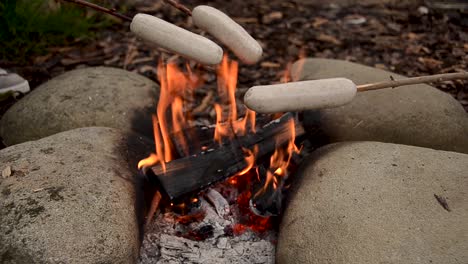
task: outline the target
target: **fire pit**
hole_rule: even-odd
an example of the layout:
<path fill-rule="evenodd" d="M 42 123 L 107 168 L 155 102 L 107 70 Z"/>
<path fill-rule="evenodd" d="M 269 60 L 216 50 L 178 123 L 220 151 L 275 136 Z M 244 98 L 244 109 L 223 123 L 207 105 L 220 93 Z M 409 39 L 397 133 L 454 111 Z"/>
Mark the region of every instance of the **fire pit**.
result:
<path fill-rule="evenodd" d="M 160 96 L 156 112 L 152 117 L 156 150 L 140 162 L 138 167 L 154 189 L 150 192 L 151 200 L 146 221 L 145 235 L 141 251 L 141 263 L 149 263 L 155 260 L 185 262 L 226 261 L 236 263 L 274 263 L 277 220 L 274 218 L 281 213 L 281 205 L 289 174 L 301 158 L 300 149 L 296 144 L 302 143 L 304 130 L 293 113 L 270 115 L 260 115 L 237 104 L 235 95 L 237 83 L 238 63 L 225 57 L 216 71 L 217 79 L 217 93 L 210 93 L 215 102 L 204 100 L 203 104 L 213 103 L 214 113 L 211 124 L 202 124 L 193 118 L 193 112 L 197 106 L 193 94 L 205 84 L 198 82 L 200 73 L 189 68 L 185 71 L 179 69 L 175 62 L 159 63 L 158 76 L 161 86 Z"/>

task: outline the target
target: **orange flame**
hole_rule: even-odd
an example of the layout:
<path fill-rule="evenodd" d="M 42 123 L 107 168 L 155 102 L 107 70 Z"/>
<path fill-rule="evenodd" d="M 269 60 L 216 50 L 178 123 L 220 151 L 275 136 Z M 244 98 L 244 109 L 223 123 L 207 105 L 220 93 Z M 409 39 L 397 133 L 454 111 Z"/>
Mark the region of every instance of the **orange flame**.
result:
<path fill-rule="evenodd" d="M 300 150 L 294 143 L 296 135 L 295 130 L 295 124 L 292 118 L 288 123 L 289 128 L 288 143 L 286 147 L 280 147 L 277 145 L 277 147 L 270 159 L 270 168 L 267 172 L 265 184 L 254 196 L 260 195 L 266 191 L 269 186 L 273 186 L 273 189 L 277 190 L 279 187 L 280 177 L 285 177 L 289 165 L 293 154 L 298 152 L 299 154 Z M 280 141 L 278 137 L 276 139 L 277 144 Z"/>
<path fill-rule="evenodd" d="M 147 158 L 139 162 L 138 167 L 139 169 L 152 166 L 159 162 L 162 166 L 164 172 L 166 169 L 165 164 L 173 159 L 174 147 L 170 137 L 171 132 L 178 131 L 182 131 L 187 125 L 188 121 L 184 113 L 184 96 L 192 96 L 193 91 L 200 82 L 190 70 L 187 74 L 183 72 L 172 62 L 165 64 L 161 62 L 158 65 L 158 76 L 161 86 L 158 104 L 156 110 L 156 114 L 152 116 L 153 123 L 154 141 L 156 146 L 155 153 L 153 153 Z M 188 153 L 188 144 L 187 140 L 182 133 L 176 133 L 175 136 L 177 141 L 187 155 Z"/>
<path fill-rule="evenodd" d="M 249 127 L 250 131 L 255 132 L 256 117 L 255 112 L 247 109 L 243 119 L 238 119 L 238 112 L 235 94 L 236 90 L 238 73 L 238 63 L 235 61 L 229 61 L 227 55 L 225 55 L 221 64 L 218 68 L 217 74 L 218 78 L 218 91 L 222 102 L 228 104 L 228 112 L 227 117 L 224 113 L 223 109 L 220 104 L 215 105 L 216 117 L 216 125 L 214 138 L 216 142 L 221 143 L 223 138 L 227 138 L 231 139 L 235 136 L 241 136 L 245 135 L 247 131 L 247 127 Z"/>
<path fill-rule="evenodd" d="M 243 175 L 250 171 L 254 166 L 255 164 L 255 157 L 258 152 L 258 146 L 256 145 L 253 150 L 253 151 L 249 149 L 245 148 L 243 148 L 244 152 L 248 154 L 245 157 L 246 163 L 247 161 L 247 165 L 240 173 L 239 171 L 238 175 Z"/>
<path fill-rule="evenodd" d="M 150 156 L 140 161 L 139 161 L 138 165 L 138 169 L 145 168 L 153 165 L 157 163 L 159 160 L 157 155 L 153 153 L 151 153 Z"/>

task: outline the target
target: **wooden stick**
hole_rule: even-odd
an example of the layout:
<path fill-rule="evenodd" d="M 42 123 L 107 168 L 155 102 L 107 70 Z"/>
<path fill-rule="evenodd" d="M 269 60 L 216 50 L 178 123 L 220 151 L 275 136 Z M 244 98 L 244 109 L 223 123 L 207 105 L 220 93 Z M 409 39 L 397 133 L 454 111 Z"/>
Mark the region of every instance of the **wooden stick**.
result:
<path fill-rule="evenodd" d="M 165 2 L 179 10 L 186 14 L 186 15 L 191 16 L 192 16 L 192 13 L 190 9 L 184 5 L 174 0 L 164 0 L 164 2 Z"/>
<path fill-rule="evenodd" d="M 105 8 L 101 6 L 82 0 L 61 0 L 68 2 L 91 8 L 100 12 L 103 12 L 111 15 L 126 21 L 132 22 L 132 18 L 116 12 L 115 9 L 111 9 Z"/>
<path fill-rule="evenodd" d="M 103 12 L 111 15 L 126 21 L 132 22 L 132 18 L 116 12 L 115 9 L 109 9 L 89 2 L 82 0 L 61 0 L 63 1 L 72 3 L 91 8 L 100 12 Z M 190 9 L 184 5 L 174 0 L 164 0 L 166 3 L 174 7 L 189 16 L 192 16 L 192 13 Z"/>
<path fill-rule="evenodd" d="M 145 224 L 147 226 L 149 226 L 158 208 L 162 197 L 160 192 L 158 191 L 157 190 L 153 197 L 147 217 Z"/>
<path fill-rule="evenodd" d="M 468 72 L 460 72 L 456 73 L 451 73 L 432 75 L 416 77 L 404 79 L 396 80 L 385 81 L 381 82 L 366 84 L 357 86 L 357 91 L 360 92 L 380 89 L 387 88 L 393 88 L 401 86 L 424 83 L 441 82 L 450 80 L 461 79 L 468 79 Z"/>

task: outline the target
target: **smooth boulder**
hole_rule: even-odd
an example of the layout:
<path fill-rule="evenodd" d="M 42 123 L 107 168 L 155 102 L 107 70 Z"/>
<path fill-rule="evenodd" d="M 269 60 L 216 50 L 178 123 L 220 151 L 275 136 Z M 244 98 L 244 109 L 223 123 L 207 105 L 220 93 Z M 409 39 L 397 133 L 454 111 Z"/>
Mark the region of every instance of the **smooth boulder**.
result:
<path fill-rule="evenodd" d="M 468 115 L 464 110 L 460 103 L 449 95 L 431 86 L 423 84 L 358 93 L 354 100 L 350 103 L 341 107 L 304 112 L 304 125 L 312 139 L 322 145 L 329 143 L 345 141 L 377 141 L 418 146 L 444 150 L 468 153 Z M 305 59 L 297 61 L 292 67 L 291 73 L 294 80 L 308 80 L 339 77 L 348 78 L 358 85 L 368 83 L 390 80 L 391 76 L 397 79 L 406 77 L 394 73 L 346 61 L 329 59 Z"/>
<path fill-rule="evenodd" d="M 2 174 L 0 180 L 0 263 L 135 263 L 139 252 L 139 221 L 136 208 L 139 194 L 136 173 L 136 160 L 146 155 L 145 151 L 138 152 L 137 149 L 144 149 L 145 143 L 137 137 L 131 139 L 114 129 L 98 127 L 76 129 L 61 133 L 36 141 L 27 142 L 0 150 L 0 170 Z"/>
<path fill-rule="evenodd" d="M 81 127 L 99 126 L 116 128 L 124 132 L 134 131 L 152 138 L 151 115 L 154 111 L 154 102 L 157 102 L 158 86 L 152 81 L 143 76 L 117 68 L 101 67 L 94 67 L 70 71 L 52 79 L 38 87 L 10 108 L 5 114 L 0 122 L 0 134 L 6 145 L 12 145 L 32 140 L 36 140 L 53 134 Z"/>
<path fill-rule="evenodd" d="M 468 155 L 454 152 L 449 152 L 417 147 L 375 142 L 348 142 L 328 145 L 313 153 L 296 176 L 291 188 L 289 200 L 281 223 L 277 251 L 277 263 L 423 263 L 468 263 Z"/>

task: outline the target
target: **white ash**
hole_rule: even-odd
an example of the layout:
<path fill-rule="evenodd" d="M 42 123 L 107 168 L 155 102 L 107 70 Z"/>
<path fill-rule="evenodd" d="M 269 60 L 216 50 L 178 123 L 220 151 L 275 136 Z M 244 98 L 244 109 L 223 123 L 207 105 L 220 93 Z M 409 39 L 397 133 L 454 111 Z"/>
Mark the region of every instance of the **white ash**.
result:
<path fill-rule="evenodd" d="M 248 230 L 240 235 L 227 234 L 226 231 L 235 224 L 239 222 L 240 217 L 237 202 L 230 205 L 222 195 L 214 189 L 210 189 L 205 195 L 210 202 L 200 197 L 200 210 L 206 214 L 203 220 L 184 225 L 175 220 L 172 213 L 159 213 L 146 229 L 140 252 L 140 257 L 139 264 L 162 263 L 239 263 L 275 263 L 275 246 L 272 241 L 276 241 L 276 233 L 274 230 L 268 231 L 261 236 L 253 231 Z M 206 239 L 199 241 L 192 240 L 180 236 L 191 230 L 197 230 L 207 226 L 212 226 L 212 234 Z"/>
<path fill-rule="evenodd" d="M 228 216 L 230 212 L 230 208 L 228 203 L 226 199 L 223 198 L 221 194 L 213 189 L 211 189 L 206 192 L 205 196 L 208 200 L 215 208 L 218 215 L 224 218 Z"/>

